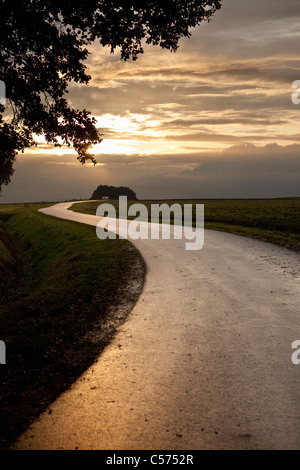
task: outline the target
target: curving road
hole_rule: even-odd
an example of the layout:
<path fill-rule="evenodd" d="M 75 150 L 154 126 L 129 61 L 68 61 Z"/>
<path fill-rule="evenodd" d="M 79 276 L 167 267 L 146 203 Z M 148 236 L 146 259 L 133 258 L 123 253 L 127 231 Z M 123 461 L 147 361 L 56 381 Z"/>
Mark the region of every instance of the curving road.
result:
<path fill-rule="evenodd" d="M 12 449 L 97 449 L 122 450 L 273 449 L 300 449 L 300 365 L 292 364 L 292 342 L 300 338 L 300 255 L 273 245 L 225 233 L 206 230 L 203 250 L 186 252 L 184 240 L 137 240 L 133 242 L 140 251 L 147 265 L 147 276 L 145 286 L 138 302 L 115 338 L 92 367 L 67 391 L 51 405 L 52 414 L 45 412 L 14 445 Z M 42 210 L 45 214 L 95 225 L 100 218 L 68 211 L 69 204 L 64 203 Z"/>

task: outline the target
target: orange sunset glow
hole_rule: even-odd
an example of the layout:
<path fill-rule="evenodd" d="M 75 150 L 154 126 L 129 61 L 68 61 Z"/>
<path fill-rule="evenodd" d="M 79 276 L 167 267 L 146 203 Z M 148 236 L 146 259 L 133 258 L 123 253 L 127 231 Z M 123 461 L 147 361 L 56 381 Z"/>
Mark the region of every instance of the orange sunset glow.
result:
<path fill-rule="evenodd" d="M 292 103 L 292 83 L 300 77 L 300 68 L 298 47 L 300 32 L 299 22 L 300 12 L 299 2 L 294 0 L 275 0 L 246 2 L 227 0 L 211 22 L 193 29 L 191 38 L 180 40 L 178 52 L 174 53 L 152 46 L 145 46 L 145 52 L 135 61 L 121 61 L 118 53 L 111 55 L 108 49 L 96 44 L 91 45 L 87 66 L 92 79 L 88 86 L 72 84 L 67 95 L 70 105 L 77 109 L 88 109 L 96 119 L 99 132 L 103 134 L 103 143 L 90 149 L 99 164 L 88 163 L 83 167 L 78 163 L 74 149 L 63 147 L 58 149 L 45 143 L 42 136 L 37 137 L 38 147 L 27 151 L 18 158 L 12 183 L 3 190 L 2 202 L 43 199 L 87 198 L 97 184 L 131 185 L 140 198 L 272 197 L 293 196 L 298 194 L 300 175 L 299 156 L 300 152 L 299 137 L 300 107 Z"/>

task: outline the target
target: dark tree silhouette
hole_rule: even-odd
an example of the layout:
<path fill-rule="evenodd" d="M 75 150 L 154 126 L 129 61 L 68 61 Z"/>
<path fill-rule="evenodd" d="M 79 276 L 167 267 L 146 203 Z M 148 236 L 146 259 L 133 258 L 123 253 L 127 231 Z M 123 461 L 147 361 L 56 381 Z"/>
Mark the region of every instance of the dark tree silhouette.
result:
<path fill-rule="evenodd" d="M 121 196 L 127 196 L 128 200 L 137 200 L 136 194 L 134 191 L 127 187 L 118 187 L 103 185 L 101 185 L 97 187 L 97 188 L 93 193 L 90 199 L 93 200 L 101 200 L 102 198 L 106 198 L 114 200 L 118 200 L 120 195 Z"/>
<path fill-rule="evenodd" d="M 103 46 L 110 46 L 111 52 L 120 47 L 121 59 L 136 59 L 139 54 L 143 53 L 142 41 L 176 52 L 179 39 L 184 36 L 189 37 L 191 28 L 203 21 L 209 21 L 214 13 L 221 8 L 221 0 L 171 0 L 167 2 L 151 1 L 147 2 L 104 0 L 85 0 L 81 2 L 70 0 L 0 0 L 0 79 L 5 83 L 7 98 L 5 105 L 0 104 L 0 186 L 8 183 L 13 172 L 13 166 L 17 153 L 35 144 L 33 135 L 44 135 L 47 142 L 59 146 L 61 142 L 73 147 L 77 153 L 79 161 L 83 164 L 88 159 L 95 163 L 94 157 L 88 153 L 88 148 L 102 140 L 95 126 L 95 120 L 87 110 L 76 110 L 69 107 L 66 98 L 69 83 L 73 81 L 84 84 L 88 83 L 91 77 L 87 74 L 84 62 L 88 54 L 86 46 L 97 40 Z"/>

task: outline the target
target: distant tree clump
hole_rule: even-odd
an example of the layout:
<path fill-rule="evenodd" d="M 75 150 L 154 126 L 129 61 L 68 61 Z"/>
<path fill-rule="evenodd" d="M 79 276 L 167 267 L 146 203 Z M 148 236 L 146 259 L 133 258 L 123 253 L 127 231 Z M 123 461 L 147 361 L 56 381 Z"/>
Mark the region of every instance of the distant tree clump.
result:
<path fill-rule="evenodd" d="M 104 185 L 100 185 L 93 193 L 91 198 L 89 199 L 94 200 L 108 199 L 115 200 L 119 199 L 119 196 L 127 196 L 128 201 L 129 200 L 137 200 L 136 194 L 134 191 L 127 187 L 117 187 Z"/>
<path fill-rule="evenodd" d="M 0 186 L 9 183 L 16 155 L 35 144 L 35 135 L 43 135 L 47 142 L 59 146 L 63 144 L 74 147 L 82 164 L 89 158 L 95 165 L 94 156 L 88 152 L 90 147 L 101 142 L 102 138 L 96 127 L 96 121 L 87 110 L 72 109 L 67 103 L 66 96 L 70 82 L 86 84 L 92 79 L 86 72 L 85 61 L 88 55 L 87 46 L 96 41 L 103 46 L 109 46 L 112 53 L 119 47 L 122 60 L 126 60 L 130 58 L 134 60 L 143 52 L 142 41 L 174 51 L 178 48 L 178 42 L 181 37 L 190 37 L 190 29 L 203 21 L 209 21 L 214 13 L 221 8 L 221 0 L 171 0 L 167 2 L 152 1 L 86 0 L 79 2 L 72 0 L 0 0 L 0 81 L 6 86 L 6 101 L 0 95 Z"/>

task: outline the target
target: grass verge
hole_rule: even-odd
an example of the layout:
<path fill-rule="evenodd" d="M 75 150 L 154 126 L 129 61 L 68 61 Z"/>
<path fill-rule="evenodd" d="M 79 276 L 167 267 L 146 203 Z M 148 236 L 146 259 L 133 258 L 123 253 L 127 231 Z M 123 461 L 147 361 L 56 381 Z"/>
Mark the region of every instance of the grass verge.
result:
<path fill-rule="evenodd" d="M 126 240 L 99 240 L 93 227 L 49 217 L 37 212 L 37 207 L 9 206 L 0 206 L 0 268 L 1 278 L 0 301 L 0 339 L 6 343 L 6 365 L 1 365 L 0 404 L 0 447 L 5 450 L 41 412 L 45 411 L 56 397 L 65 390 L 93 363 L 115 334 L 119 325 L 123 322 L 137 300 L 143 286 L 145 267 L 137 250 Z"/>
<path fill-rule="evenodd" d="M 300 198 L 284 198 L 280 199 L 229 199 L 219 200 L 215 199 L 209 200 L 171 200 L 137 201 L 147 206 L 149 216 L 151 212 L 150 205 L 166 203 L 171 206 L 174 203 L 178 203 L 183 207 L 184 204 L 192 204 L 195 212 L 196 204 L 204 204 L 205 222 L 205 228 L 210 229 L 224 231 L 273 243 L 300 252 Z M 71 207 L 71 210 L 91 214 L 95 214 L 98 206 L 102 201 L 91 201 L 87 202 L 75 204 Z M 112 203 L 115 207 L 118 216 L 118 201 L 103 201 Z M 128 207 L 135 203 L 128 201 Z"/>

